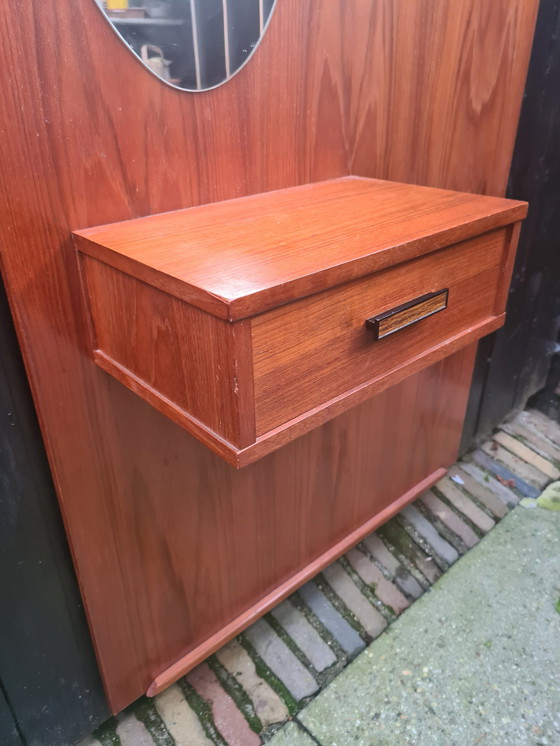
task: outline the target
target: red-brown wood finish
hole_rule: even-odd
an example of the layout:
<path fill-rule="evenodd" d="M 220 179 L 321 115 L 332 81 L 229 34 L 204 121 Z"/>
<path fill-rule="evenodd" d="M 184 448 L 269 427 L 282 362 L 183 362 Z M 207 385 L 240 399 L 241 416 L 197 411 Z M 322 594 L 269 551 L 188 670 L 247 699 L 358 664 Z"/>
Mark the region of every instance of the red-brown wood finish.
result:
<path fill-rule="evenodd" d="M 509 237 L 507 228 L 484 235 L 312 296 L 255 317 L 252 324 L 253 340 L 256 427 L 257 435 L 264 437 L 268 431 L 369 381 L 383 377 L 390 386 L 392 375 L 414 359 L 427 359 L 435 350 L 444 349 L 449 338 L 465 336 L 477 325 L 484 335 L 484 321 L 493 324 L 502 260 Z M 377 343 L 364 322 L 373 312 L 382 312 L 428 292 L 432 292 L 448 286 L 449 300 L 445 312 L 431 316 Z"/>
<path fill-rule="evenodd" d="M 123 403 L 115 414 L 130 428 L 134 423 L 138 432 L 134 440 L 135 464 L 144 481 L 120 482 L 122 520 L 133 525 L 121 537 L 121 563 L 127 564 L 128 591 L 135 614 L 135 627 L 125 654 L 158 662 L 152 667 L 152 678 L 143 682 L 143 690 L 161 676 L 167 685 L 247 625 L 269 606 L 269 594 L 279 599 L 347 548 L 346 537 L 353 541 L 374 528 L 380 520 L 400 508 L 392 504 L 408 491 L 411 500 L 420 481 L 425 487 L 455 460 L 470 380 L 474 349 L 472 345 L 466 353 L 460 352 L 383 393 L 238 472 L 170 422 L 158 431 L 181 488 L 163 497 L 157 488 L 161 474 L 152 472 L 147 483 L 143 462 L 150 459 L 153 437 L 144 431 L 133 393 L 121 398 L 119 382 L 112 382 L 114 396 Z M 128 626 L 127 619 L 115 622 L 120 636 Z M 150 599 L 149 614 L 145 610 L 146 598 Z M 181 666 L 173 665 L 184 656 Z"/>
<path fill-rule="evenodd" d="M 159 410 L 168 415 L 167 405 L 177 410 L 177 416 L 169 415 L 197 437 L 211 445 L 215 442 L 215 451 L 221 454 L 223 449 L 233 452 L 255 441 L 256 437 L 253 388 L 251 320 L 229 323 L 90 257 L 84 257 L 82 261 L 83 277 L 93 329 L 93 347 L 95 358 L 99 365 L 119 378 L 123 375 L 127 380 L 121 381 L 151 401 L 152 393 Z"/>
<path fill-rule="evenodd" d="M 397 385 L 238 473 L 91 361 L 77 266 L 70 247 L 72 230 L 354 174 L 499 196 L 505 190 L 538 0 L 280 0 L 266 36 L 250 63 L 226 86 L 198 95 L 173 90 L 145 72 L 111 30 L 91 0 L 24 0 L 0 4 L 1 39 L 0 260 L 45 439 L 109 701 L 116 711 L 147 689 L 157 676 L 190 651 L 201 655 L 217 645 L 213 633 L 227 626 L 380 510 L 455 457 L 472 365 L 472 347 Z M 383 466 L 373 477 L 370 461 Z"/>
<path fill-rule="evenodd" d="M 147 690 L 147 696 L 154 696 L 162 691 L 220 647 L 240 631 L 251 624 L 281 601 L 295 589 L 314 576 L 344 553 L 348 548 L 353 546 L 383 523 L 388 520 L 419 495 L 446 475 L 446 468 L 439 468 L 392 502 L 385 508 L 375 513 L 373 517 L 348 534 L 341 540 L 332 544 L 326 551 L 311 562 L 305 565 L 302 570 L 290 576 L 288 580 L 275 587 L 273 591 L 261 597 L 259 601 L 205 640 L 204 645 L 197 648 L 181 657 L 153 680 Z"/>
<path fill-rule="evenodd" d="M 102 238 L 109 246 L 96 243 L 96 258 L 81 256 L 85 293 L 93 331 L 92 351 L 98 364 L 233 465 L 239 468 L 301 435 L 304 423 L 310 430 L 319 411 L 324 422 L 354 405 L 357 388 L 365 398 L 447 355 L 451 339 L 457 348 L 495 329 L 506 308 L 497 306 L 513 228 L 501 228 L 438 250 L 438 233 L 400 243 L 393 237 L 390 249 L 379 235 L 386 223 L 376 209 L 380 182 L 375 182 L 376 190 L 360 221 L 343 220 L 345 229 L 355 239 L 362 232 L 361 260 L 372 264 L 381 253 L 388 268 L 239 321 L 225 321 L 163 290 L 170 275 L 158 275 L 157 287 L 140 279 L 152 265 L 134 263 L 115 270 L 121 255 L 110 239 Z M 373 309 L 383 312 L 412 298 L 447 286 L 447 313 L 427 318 L 376 345 L 365 323 Z M 321 251 L 308 266 L 302 293 L 318 287 L 326 266 L 346 277 L 347 265 L 356 263 L 356 253 L 345 245 L 343 255 L 337 236 L 337 223 L 333 220 L 332 251 L 325 231 Z M 231 260 L 229 244 L 226 249 L 213 248 L 217 265 L 231 261 L 224 274 L 242 302 L 253 295 L 254 275 L 263 274 L 264 255 L 256 262 L 245 249 L 239 266 Z M 269 289 L 279 301 L 290 266 L 279 276 L 278 269 L 287 264 L 284 241 L 269 246 L 270 262 Z M 183 224 L 168 249 L 189 272 L 189 229 Z M 504 212 L 492 216 L 492 223 L 516 217 L 526 206 L 480 196 L 481 208 L 496 202 Z M 304 222 L 306 232 L 299 237 L 302 252 L 317 243 L 317 233 Z M 409 250 L 413 243 L 421 256 L 394 266 L 393 257 Z M 251 222 L 246 219 L 244 247 L 257 240 Z M 416 235 L 405 217 L 410 210 L 402 216 L 402 240 Z M 217 297 L 206 285 L 200 304 Z M 305 190 L 310 199 L 306 211 L 314 215 L 313 189 Z M 187 283 L 186 296 L 203 287 Z M 469 234 L 473 226 L 461 223 L 461 230 Z M 448 215 L 444 224 L 447 232 L 452 219 Z M 427 206 L 419 214 L 424 225 Z M 407 187 L 414 197 L 417 187 Z M 394 185 L 384 183 L 391 194 Z M 122 223 L 116 229 L 126 233 Z M 210 268 L 214 280 L 219 274 Z M 465 195 L 473 203 L 477 197 Z"/>
<path fill-rule="evenodd" d="M 525 218 L 528 204 L 524 202 L 355 177 L 347 177 L 79 231 L 74 234 L 78 249 L 122 271 L 223 319 L 235 321 L 405 261 Z"/>

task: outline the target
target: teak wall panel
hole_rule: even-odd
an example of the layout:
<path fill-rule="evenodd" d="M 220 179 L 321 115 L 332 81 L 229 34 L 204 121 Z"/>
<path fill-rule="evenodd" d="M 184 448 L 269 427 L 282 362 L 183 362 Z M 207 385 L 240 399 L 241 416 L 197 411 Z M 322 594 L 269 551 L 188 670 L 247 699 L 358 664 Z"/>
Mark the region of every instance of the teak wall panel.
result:
<path fill-rule="evenodd" d="M 387 391 L 238 472 L 163 417 L 157 434 L 167 462 L 163 465 L 153 461 L 153 434 L 145 430 L 145 402 L 138 408 L 134 394 L 121 395 L 121 386 L 112 381 L 111 392 L 115 416 L 122 427 L 125 452 L 115 454 L 116 459 L 129 458 L 132 473 L 119 476 L 119 502 L 113 518 L 123 526 L 120 535 L 121 572 L 127 576 L 129 597 L 139 605 L 114 622 L 113 636 L 122 636 L 133 618 L 129 653 L 134 661 L 157 661 L 152 676 L 174 662 L 180 652 L 189 652 L 211 632 L 246 611 L 258 592 L 273 592 L 278 584 L 324 552 L 435 470 L 453 463 L 458 445 L 475 351 L 473 345 Z M 134 686 L 134 671 L 130 668 L 130 681 L 121 685 Z M 165 477 L 167 493 L 162 496 L 161 477 Z M 144 608 L 145 599 L 150 598 L 149 615 Z M 143 677 L 143 691 L 151 681 Z M 182 568 L 190 568 L 187 579 Z"/>
<path fill-rule="evenodd" d="M 116 710 L 141 693 L 164 659 L 173 660 L 186 644 L 183 621 L 191 600 L 182 594 L 180 564 L 195 557 L 178 549 L 189 545 L 176 522 L 184 506 L 186 469 L 181 449 L 193 452 L 190 438 L 100 370 L 89 360 L 77 272 L 70 248 L 71 230 L 351 173 L 496 194 L 504 193 L 538 0 L 280 0 L 264 40 L 250 63 L 226 86 L 196 95 L 170 89 L 146 72 L 112 32 L 92 0 L 17 0 L 0 4 L 1 48 L 0 239 L 1 264 L 27 367 L 111 705 Z M 234 471 L 213 468 L 214 459 L 199 446 L 201 468 L 189 504 L 199 543 L 200 592 L 214 584 L 213 561 L 225 569 L 245 535 L 256 535 L 267 517 L 266 495 L 271 481 L 284 479 L 283 450 L 266 460 L 270 474 L 256 468 L 240 478 L 252 480 L 244 501 L 240 490 L 235 508 L 221 499 Z M 331 442 L 345 438 L 345 423 L 370 437 L 369 404 L 299 440 L 290 468 L 326 487 L 338 478 Z M 243 570 L 250 562 L 235 567 L 234 580 L 215 587 L 221 611 L 232 616 L 250 596 L 252 588 L 243 586 Z M 430 375 L 416 376 L 395 401 L 389 392 L 376 406 L 392 408 L 405 422 L 419 384 L 439 387 L 437 365 Z M 130 545 L 131 557 L 151 557 L 141 578 L 123 560 L 122 545 Z M 462 415 L 449 400 L 448 442 L 460 431 Z M 363 468 L 359 455 L 343 449 L 345 474 Z M 231 536 L 213 535 L 217 514 L 231 518 Z M 472 350 L 466 350 L 448 363 L 470 371 Z M 323 523 L 309 521 L 309 546 L 315 546 Z M 313 477 L 304 466 L 321 452 L 325 459 Z M 257 540 L 250 559 L 271 549 Z M 296 501 L 285 514 L 291 525 L 296 522 Z M 294 549 L 300 552 L 304 534 L 296 533 Z M 313 498 L 305 510 L 319 514 Z M 150 521 L 142 520 L 141 505 L 149 511 Z M 349 512 L 357 521 L 364 507 Z M 420 438 L 408 447 L 425 448 Z"/>
<path fill-rule="evenodd" d="M 349 149 L 350 168 L 353 174 L 487 194 L 503 194 L 510 166 L 532 36 L 537 3 L 484 0 L 453 0 L 441 2 L 430 0 L 389 0 L 373 3 L 370 17 L 359 22 L 360 2 L 348 4 L 344 27 L 351 53 L 344 56 L 348 71 Z"/>

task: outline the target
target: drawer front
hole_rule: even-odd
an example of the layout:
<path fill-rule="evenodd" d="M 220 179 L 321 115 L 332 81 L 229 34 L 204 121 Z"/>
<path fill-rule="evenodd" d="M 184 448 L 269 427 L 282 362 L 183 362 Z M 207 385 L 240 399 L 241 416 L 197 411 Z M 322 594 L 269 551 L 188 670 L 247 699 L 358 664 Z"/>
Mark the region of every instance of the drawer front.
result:
<path fill-rule="evenodd" d="M 397 370 L 413 358 L 419 357 L 504 310 L 496 308 L 503 263 L 510 233 L 505 229 L 501 229 L 441 250 L 420 258 L 271 311 L 255 318 L 252 323 L 256 427 L 259 436 L 338 397 L 360 385 Z M 392 332 L 379 335 L 367 320 L 382 319 L 380 329 Z M 396 311 L 392 322 L 387 321 L 392 310 Z M 444 305 L 443 300 L 443 290 L 447 290 Z"/>

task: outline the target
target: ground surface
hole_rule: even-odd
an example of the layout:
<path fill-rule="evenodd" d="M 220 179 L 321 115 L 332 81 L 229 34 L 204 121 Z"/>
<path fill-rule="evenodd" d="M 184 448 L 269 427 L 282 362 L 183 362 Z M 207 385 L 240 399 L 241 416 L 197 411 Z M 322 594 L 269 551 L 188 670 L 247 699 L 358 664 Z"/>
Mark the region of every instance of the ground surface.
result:
<path fill-rule="evenodd" d="M 322 746 L 382 746 L 435 746 L 442 744 L 497 746 L 521 746 L 525 744 L 560 744 L 560 615 L 555 607 L 560 597 L 560 512 L 518 507 L 474 549 L 448 572 L 409 611 L 363 653 L 297 717 L 299 721 Z M 292 731 L 287 740 L 280 733 L 269 743 L 309 744 L 309 736 Z"/>
<path fill-rule="evenodd" d="M 80 746 L 251 746 L 265 743 L 292 745 L 483 746 L 560 746 L 558 683 L 560 675 L 560 615 L 553 607 L 560 597 L 560 513 L 539 508 L 510 510 L 522 499 L 536 498 L 547 484 L 560 478 L 560 426 L 537 412 L 522 412 L 495 432 L 492 438 L 451 469 L 448 476 L 270 613 L 154 700 L 143 698 L 81 742 Z"/>

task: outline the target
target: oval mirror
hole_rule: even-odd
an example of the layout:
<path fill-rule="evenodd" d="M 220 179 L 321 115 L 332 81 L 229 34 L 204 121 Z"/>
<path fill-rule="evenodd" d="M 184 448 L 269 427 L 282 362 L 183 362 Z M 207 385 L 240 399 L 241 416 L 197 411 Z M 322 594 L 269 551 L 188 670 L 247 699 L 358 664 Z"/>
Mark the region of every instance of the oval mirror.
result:
<path fill-rule="evenodd" d="M 189 91 L 203 91 L 223 84 L 239 71 L 253 54 L 266 29 L 276 0 L 95 0 L 105 16 L 122 39 L 150 71 L 170 85 Z"/>

